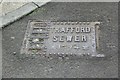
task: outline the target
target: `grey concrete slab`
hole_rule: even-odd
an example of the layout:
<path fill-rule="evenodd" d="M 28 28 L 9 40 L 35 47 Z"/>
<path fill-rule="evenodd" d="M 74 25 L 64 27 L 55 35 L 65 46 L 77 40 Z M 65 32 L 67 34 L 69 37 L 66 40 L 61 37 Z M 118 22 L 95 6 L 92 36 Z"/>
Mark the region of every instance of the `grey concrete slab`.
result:
<path fill-rule="evenodd" d="M 22 2 L 4 2 L 4 3 L 0 5 L 1 6 L 0 13 L 1 13 L 0 20 L 2 21 L 0 21 L 2 24 L 1 23 L 0 28 L 6 26 L 4 25 L 8 25 L 8 24 L 13 22 L 18 19 L 29 13 L 39 7 L 40 7 L 50 1 L 51 0 L 45 0 L 42 2 L 28 2 L 30 3 Z"/>
<path fill-rule="evenodd" d="M 1 3 L 2 7 L 2 12 L 0 12 L 0 15 L 4 16 L 5 15 L 8 13 L 13 11 L 21 7 L 27 3 L 28 2 L 3 2 Z"/>
<path fill-rule="evenodd" d="M 34 2 L 36 5 L 40 7 L 48 2 L 52 1 L 50 0 L 42 0 L 44 1 L 39 2 L 41 1 L 37 2 Z"/>
<path fill-rule="evenodd" d="M 16 9 L 16 10 L 6 14 L 5 16 L 0 17 L 1 20 L 2 18 L 2 23 L 1 27 L 2 27 L 16 20 L 29 13 L 37 8 L 37 6 L 33 3 L 29 3 L 25 5 L 20 8 Z"/>
<path fill-rule="evenodd" d="M 3 0 L 0 0 L 0 2 L 1 4 Z"/>
<path fill-rule="evenodd" d="M 119 2 L 120 0 L 52 0 L 52 2 Z"/>
<path fill-rule="evenodd" d="M 2 34 L 3 38 L 2 41 L 3 49 L 2 47 L 3 54 L 2 52 L 3 62 L 3 72 L 2 74 L 3 78 L 62 78 L 112 78 L 117 78 L 118 76 L 118 3 L 68 3 L 70 2 L 64 3 L 56 3 L 52 2 L 47 4 L 36 10 L 30 14 L 19 20 L 14 23 L 3 28 L 3 32 Z M 33 20 L 32 19 L 42 20 L 59 21 L 88 21 L 90 22 L 95 21 L 99 21 L 103 23 L 100 26 L 100 38 L 99 43 L 100 47 L 99 49 L 100 53 L 104 54 L 107 56 L 104 58 L 99 58 L 87 59 L 81 58 L 75 59 L 77 58 L 71 59 L 62 59 L 58 57 L 60 59 L 54 59 L 42 57 L 39 55 L 35 55 L 26 57 L 25 55 L 20 55 L 20 50 L 27 26 L 29 20 Z"/>
<path fill-rule="evenodd" d="M 0 30 L 0 79 L 2 79 L 2 30 Z"/>

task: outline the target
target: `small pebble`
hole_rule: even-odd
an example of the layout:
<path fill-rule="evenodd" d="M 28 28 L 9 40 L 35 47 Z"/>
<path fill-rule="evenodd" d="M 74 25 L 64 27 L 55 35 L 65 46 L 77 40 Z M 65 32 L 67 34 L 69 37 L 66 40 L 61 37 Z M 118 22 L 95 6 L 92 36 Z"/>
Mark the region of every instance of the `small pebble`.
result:
<path fill-rule="evenodd" d="M 11 37 L 11 39 L 15 39 L 15 37 Z"/>
<path fill-rule="evenodd" d="M 95 57 L 105 57 L 105 55 L 103 54 L 99 54 Z"/>
<path fill-rule="evenodd" d="M 38 39 L 33 39 L 33 42 L 38 42 L 40 40 Z"/>
<path fill-rule="evenodd" d="M 13 55 L 16 55 L 16 52 L 13 52 Z"/>

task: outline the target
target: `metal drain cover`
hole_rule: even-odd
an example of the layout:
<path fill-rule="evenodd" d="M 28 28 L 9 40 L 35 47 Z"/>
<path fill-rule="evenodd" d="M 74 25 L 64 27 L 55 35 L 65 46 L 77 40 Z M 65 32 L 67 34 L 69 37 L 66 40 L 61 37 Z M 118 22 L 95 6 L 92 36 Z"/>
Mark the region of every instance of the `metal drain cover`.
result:
<path fill-rule="evenodd" d="M 55 55 L 86 55 L 100 57 L 104 57 L 104 55 L 100 54 L 97 53 L 97 48 L 99 48 L 99 40 L 98 42 L 99 36 L 99 32 L 98 30 L 100 22 L 59 22 L 37 21 L 29 21 L 29 23 L 27 27 L 26 33 L 24 38 L 21 50 L 21 54 L 36 54 Z"/>

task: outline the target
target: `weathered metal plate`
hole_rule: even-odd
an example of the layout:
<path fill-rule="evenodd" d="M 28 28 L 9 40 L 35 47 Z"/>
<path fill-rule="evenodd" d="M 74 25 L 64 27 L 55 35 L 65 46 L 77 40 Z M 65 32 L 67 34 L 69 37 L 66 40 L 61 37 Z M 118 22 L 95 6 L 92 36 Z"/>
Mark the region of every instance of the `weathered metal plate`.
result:
<path fill-rule="evenodd" d="M 86 55 L 102 57 L 105 55 L 99 55 L 97 52 L 97 48 L 99 47 L 98 43 L 98 30 L 100 22 L 56 22 L 38 21 L 30 21 L 27 28 L 25 36 L 21 50 L 21 53 L 24 54 L 44 54 L 49 55 L 54 54 L 54 55 L 58 54 L 58 55 L 60 54 L 65 55 L 63 54 L 72 55 Z"/>

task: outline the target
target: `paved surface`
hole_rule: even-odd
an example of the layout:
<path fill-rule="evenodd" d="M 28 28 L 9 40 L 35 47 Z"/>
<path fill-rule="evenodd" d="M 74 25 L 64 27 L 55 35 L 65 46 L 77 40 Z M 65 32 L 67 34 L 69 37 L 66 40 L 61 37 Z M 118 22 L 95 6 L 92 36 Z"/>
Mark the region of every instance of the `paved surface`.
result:
<path fill-rule="evenodd" d="M 2 26 L 0 27 L 3 27 L 17 20 L 18 19 L 19 19 L 24 16 L 36 9 L 39 7 L 37 6 L 33 3 L 31 3 L 33 2 L 29 3 L 19 8 L 14 11 L 12 11 L 9 13 L 8 13 L 4 16 L 0 17 L 0 20 L 2 17 Z"/>
<path fill-rule="evenodd" d="M 118 11 L 117 3 L 47 3 L 47 4 L 38 9 L 30 14 L 10 25 L 3 28 L 3 50 L 3 72 L 2 74 L 3 78 L 44 78 L 42 77 L 49 78 L 56 78 L 60 77 L 65 78 L 74 78 L 72 77 L 78 78 L 76 77 L 83 78 L 113 78 L 118 77 L 118 60 L 117 62 L 118 56 L 117 57 L 118 47 L 118 40 L 117 42 L 118 36 Z M 100 31 L 101 31 L 100 36 L 100 50 L 99 48 L 100 53 L 105 54 L 107 58 L 99 59 L 101 58 L 88 59 L 90 60 L 84 59 L 68 59 L 70 60 L 62 59 L 53 59 L 43 58 L 37 55 L 36 55 L 29 57 L 25 57 L 24 55 L 20 55 L 20 50 L 21 46 L 24 36 L 27 24 L 29 19 L 47 20 L 51 20 L 66 21 L 70 20 L 71 21 L 102 21 L 103 23 L 101 24 Z"/>
<path fill-rule="evenodd" d="M 27 3 L 28 2 L 5 2 L 5 0 L 3 0 L 3 2 L 2 0 L 0 4 L 2 8 L 1 7 L 0 11 L 1 9 L 0 16 L 4 15 L 3 16 L 7 14 L 7 13 L 15 10 L 21 7 Z"/>
<path fill-rule="evenodd" d="M 24 2 L 4 2 L 2 5 L 2 15 L 8 14 L 7 13 L 17 9 L 17 8 L 21 7 L 27 3 Z"/>
<path fill-rule="evenodd" d="M 0 57 L 0 80 L 2 77 L 2 30 L 0 30 L 0 54 L 1 52 Z"/>
<path fill-rule="evenodd" d="M 12 2 L 7 0 L 1 0 L 0 2 L 0 6 L 3 8 L 0 8 L 0 16 L 3 16 L 10 12 L 14 11 L 19 8 L 22 7 L 24 6 L 22 5 L 27 5 L 25 4 L 30 3 L 30 1 L 23 0 L 22 1 L 18 1 L 14 2 L 16 1 Z M 35 5 L 41 6 L 41 3 L 51 1 L 49 0 L 41 0 L 44 2 L 39 2 L 41 1 L 37 2 L 35 0 L 31 0 L 32 3 L 33 2 L 37 4 Z"/>
<path fill-rule="evenodd" d="M 50 1 L 51 0 L 44 0 L 41 2 L 34 2 L 35 1 L 33 0 L 33 2 L 28 2 L 29 1 L 23 2 L 10 2 L 5 0 L 1 2 L 3 3 L 0 4 L 0 24 L 1 22 L 0 27 L 1 28 L 17 20 L 18 19 L 19 19 L 24 16 L 35 10 L 36 8 L 40 7 Z"/>

